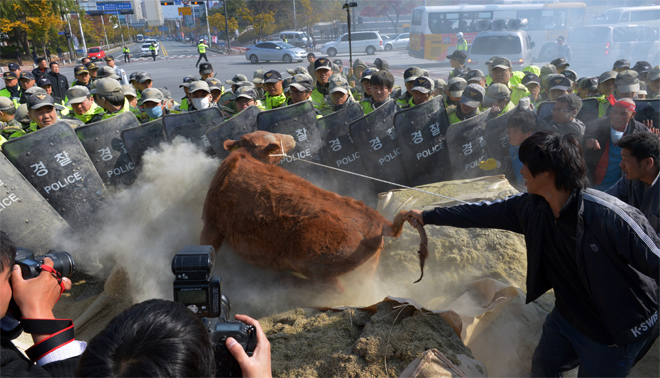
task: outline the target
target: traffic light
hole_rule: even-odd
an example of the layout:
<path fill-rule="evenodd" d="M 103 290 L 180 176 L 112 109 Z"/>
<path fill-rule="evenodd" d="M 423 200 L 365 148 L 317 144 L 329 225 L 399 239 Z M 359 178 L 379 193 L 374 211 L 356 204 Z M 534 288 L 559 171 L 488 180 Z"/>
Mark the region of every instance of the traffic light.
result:
<path fill-rule="evenodd" d="M 174 1 L 163 1 L 159 2 L 164 6 L 175 5 Z"/>
<path fill-rule="evenodd" d="M 203 1 L 190 1 L 190 4 L 193 5 L 201 5 L 205 2 Z"/>

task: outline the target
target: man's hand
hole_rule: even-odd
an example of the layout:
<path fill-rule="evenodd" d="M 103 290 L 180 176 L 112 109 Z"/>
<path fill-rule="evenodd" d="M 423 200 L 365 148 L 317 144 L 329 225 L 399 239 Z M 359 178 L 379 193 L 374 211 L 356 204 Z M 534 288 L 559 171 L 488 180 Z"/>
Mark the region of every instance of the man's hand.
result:
<path fill-rule="evenodd" d="M 418 224 L 424 226 L 423 218 L 422 214 L 422 210 L 411 210 L 406 213 L 405 218 L 413 227 L 417 227 Z"/>
<path fill-rule="evenodd" d="M 20 309 L 23 318 L 38 319 L 55 319 L 52 310 L 60 297 L 62 289 L 57 279 L 53 274 L 43 270 L 38 277 L 32 279 L 24 280 L 19 265 L 14 265 L 11 274 L 11 279 L 13 294 L 13 298 Z M 72 284 L 69 278 L 63 277 L 62 280 L 65 290 L 69 290 Z M 32 338 L 36 344 L 50 335 L 39 335 L 35 334 Z M 46 257 L 43 264 L 53 267 L 53 263 L 51 259 Z"/>
<path fill-rule="evenodd" d="M 649 120 L 651 119 L 643 121 L 643 123 L 649 130 L 651 132 L 655 134 L 660 134 L 660 130 L 657 128 L 653 127 L 654 125 L 653 120 Z"/>
<path fill-rule="evenodd" d="M 256 347 L 251 358 L 249 358 L 239 343 L 234 339 L 230 337 L 226 339 L 226 345 L 230 352 L 238 362 L 241 368 L 243 377 L 267 378 L 272 377 L 271 364 L 271 357 L 270 344 L 259 322 L 249 316 L 236 314 L 235 319 L 255 327 L 256 331 L 257 341 Z"/>
<path fill-rule="evenodd" d="M 591 138 L 593 139 L 588 139 L 585 144 L 586 148 L 596 150 L 600 150 L 601 148 L 599 142 L 595 139 Z"/>

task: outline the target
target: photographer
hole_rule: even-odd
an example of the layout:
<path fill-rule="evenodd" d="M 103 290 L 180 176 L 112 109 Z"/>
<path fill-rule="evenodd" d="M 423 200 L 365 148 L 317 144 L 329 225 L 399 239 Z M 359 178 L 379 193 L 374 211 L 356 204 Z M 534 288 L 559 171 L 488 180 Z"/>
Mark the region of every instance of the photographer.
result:
<path fill-rule="evenodd" d="M 182 304 L 167 300 L 153 299 L 134 305 L 113 319 L 108 326 L 91 340 L 88 347 L 81 357 L 79 366 L 76 372 L 78 377 L 121 377 L 125 376 L 140 377 L 215 377 L 216 365 L 214 349 L 206 329 L 201 320 L 197 317 Z M 226 346 L 241 366 L 244 377 L 271 377 L 270 345 L 258 321 L 243 315 L 236 315 L 236 319 L 255 327 L 257 332 L 257 345 L 252 357 L 248 357 L 242 347 L 232 338 L 226 339 Z"/>
<path fill-rule="evenodd" d="M 73 340 L 73 323 L 69 320 L 56 320 L 52 311 L 62 292 L 71 288 L 71 281 L 65 277 L 59 282 L 53 273 L 43 266 L 39 276 L 32 279 L 24 280 L 19 266 L 15 265 L 16 249 L 6 233 L 0 231 L 0 315 L 2 315 L 2 332 L 1 369 L 3 377 L 25 377 L 72 376 L 78 361 L 78 357 L 85 348 L 85 343 Z M 32 361 L 28 360 L 16 347 L 12 342 L 9 333 L 17 327 L 17 322 L 6 315 L 12 298 L 22 313 L 22 324 L 25 328 L 34 330 L 35 325 L 39 331 L 32 334 L 35 345 L 26 350 Z M 52 268 L 53 264 L 52 259 L 44 258 L 44 265 Z"/>

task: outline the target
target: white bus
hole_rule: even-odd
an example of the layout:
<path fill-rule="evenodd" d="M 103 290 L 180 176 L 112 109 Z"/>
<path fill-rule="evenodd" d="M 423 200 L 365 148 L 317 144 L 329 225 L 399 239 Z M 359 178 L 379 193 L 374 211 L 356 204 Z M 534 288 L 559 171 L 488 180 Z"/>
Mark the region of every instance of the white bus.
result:
<path fill-rule="evenodd" d="M 556 50 L 556 39 L 560 36 L 566 37 L 572 29 L 583 25 L 586 7 L 585 3 L 512 4 L 463 5 L 449 6 L 425 6 L 413 8 L 410 33 L 409 56 L 433 60 L 444 60 L 448 54 L 455 50 L 457 40 L 456 34 L 461 31 L 469 44 L 479 32 L 487 29 L 493 20 L 527 19 L 527 24 L 521 28 L 526 31 L 534 43 L 533 56 L 545 61 L 552 59 Z"/>

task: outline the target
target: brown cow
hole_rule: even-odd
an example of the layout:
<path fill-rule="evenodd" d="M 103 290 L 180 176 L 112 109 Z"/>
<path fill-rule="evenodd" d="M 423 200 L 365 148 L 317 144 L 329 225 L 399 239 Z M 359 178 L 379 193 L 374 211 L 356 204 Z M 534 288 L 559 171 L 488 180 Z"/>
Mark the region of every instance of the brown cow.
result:
<path fill-rule="evenodd" d="M 224 148 L 232 151 L 219 168 L 209 188 L 203 210 L 204 227 L 201 234 L 200 244 L 213 245 L 217 251 L 225 239 L 242 259 L 256 266 L 271 270 L 296 272 L 314 281 L 332 285 L 339 291 L 344 290 L 337 277 L 353 270 L 370 259 L 377 265 L 383 243 L 383 236 L 399 237 L 403 226 L 405 210 L 398 213 L 392 224 L 362 202 L 321 189 L 276 165 L 283 157 L 274 155 L 283 154 L 295 147 L 292 136 L 258 131 L 243 136 L 239 141 L 228 140 L 224 142 Z M 420 252 L 420 264 L 423 271 L 423 263 L 426 256 L 426 236 L 421 226 L 418 230 L 423 239 Z"/>

